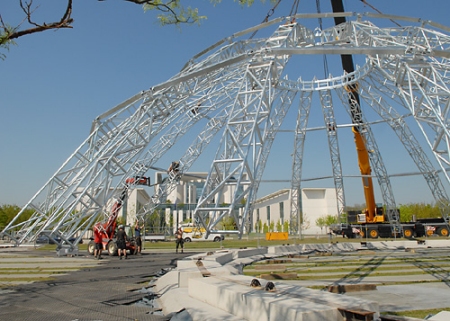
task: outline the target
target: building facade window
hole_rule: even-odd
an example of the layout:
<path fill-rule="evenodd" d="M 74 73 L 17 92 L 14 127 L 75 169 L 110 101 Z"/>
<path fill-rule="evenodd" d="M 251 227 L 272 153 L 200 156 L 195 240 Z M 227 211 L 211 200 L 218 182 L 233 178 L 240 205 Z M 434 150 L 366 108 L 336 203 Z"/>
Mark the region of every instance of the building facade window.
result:
<path fill-rule="evenodd" d="M 204 182 L 194 182 L 193 185 L 195 186 L 196 192 L 196 196 L 195 203 L 198 203 L 200 197 L 204 186 Z"/>
<path fill-rule="evenodd" d="M 267 223 L 270 224 L 270 206 L 266 206 L 267 216 Z"/>
<path fill-rule="evenodd" d="M 284 202 L 280 202 L 279 204 L 279 208 L 280 216 L 281 224 L 284 224 Z"/>

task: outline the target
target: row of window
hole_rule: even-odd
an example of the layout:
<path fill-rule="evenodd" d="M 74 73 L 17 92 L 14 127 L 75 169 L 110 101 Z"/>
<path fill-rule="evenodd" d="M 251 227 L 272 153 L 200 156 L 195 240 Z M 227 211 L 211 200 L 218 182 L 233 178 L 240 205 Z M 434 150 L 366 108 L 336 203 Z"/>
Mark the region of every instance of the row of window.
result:
<path fill-rule="evenodd" d="M 279 209 L 281 224 L 285 223 L 284 222 L 284 202 L 280 202 L 279 205 Z M 270 206 L 266 206 L 267 223 L 271 221 L 271 217 Z M 261 220 L 260 219 L 260 209 L 257 209 L 257 221 Z"/>

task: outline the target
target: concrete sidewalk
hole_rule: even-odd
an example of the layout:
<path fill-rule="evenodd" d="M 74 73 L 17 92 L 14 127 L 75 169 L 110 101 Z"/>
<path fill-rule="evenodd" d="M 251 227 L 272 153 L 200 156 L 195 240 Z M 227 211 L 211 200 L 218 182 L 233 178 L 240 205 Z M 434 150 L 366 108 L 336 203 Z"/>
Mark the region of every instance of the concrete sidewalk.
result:
<path fill-rule="evenodd" d="M 276 291 L 266 292 L 250 287 L 250 283 L 253 278 L 241 275 L 243 267 L 256 261 L 296 254 L 331 251 L 334 256 L 351 252 L 369 250 L 374 252 L 385 251 L 387 255 L 403 255 L 406 251 L 413 256 L 415 251 L 437 249 L 447 251 L 445 255 L 450 255 L 450 240 L 431 240 L 424 243 L 409 241 L 370 242 L 366 243 L 313 244 L 286 246 L 240 250 L 226 250 L 191 256 L 177 262 L 177 269 L 160 278 L 156 282 L 155 290 L 160 296 L 160 303 L 165 313 L 175 313 L 174 320 L 274 320 L 274 316 L 282 316 L 286 320 L 293 318 L 297 320 L 341 320 L 340 310 L 371 311 L 375 320 L 380 319 L 380 313 L 386 311 L 398 311 L 440 308 L 444 309 L 450 307 L 450 282 L 428 282 L 438 280 L 432 275 L 424 275 L 419 278 L 409 275 L 392 277 L 392 281 L 413 283 L 402 285 L 381 285 L 391 277 L 369 277 L 358 280 L 358 284 L 376 284 L 376 290 L 336 294 L 305 288 L 309 286 L 326 286 L 332 284 L 343 286 L 355 284 L 341 280 L 281 281 L 273 281 Z M 269 281 L 258 279 L 263 287 Z M 416 283 L 424 280 L 428 283 Z"/>

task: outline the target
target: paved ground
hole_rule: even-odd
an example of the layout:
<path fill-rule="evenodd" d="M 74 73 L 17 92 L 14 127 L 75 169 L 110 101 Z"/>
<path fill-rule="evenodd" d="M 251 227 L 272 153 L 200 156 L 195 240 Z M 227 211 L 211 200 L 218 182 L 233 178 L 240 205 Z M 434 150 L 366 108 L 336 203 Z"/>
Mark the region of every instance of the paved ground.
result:
<path fill-rule="evenodd" d="M 268 260 L 257 268 L 248 267 L 257 271 L 257 275 L 270 272 L 276 260 L 283 265 L 282 272 L 294 270 L 300 275 L 305 275 L 301 271 L 312 277 L 303 280 L 287 281 L 274 277 L 274 282 L 277 288 L 279 283 L 293 283 L 300 286 L 314 286 L 319 291 L 333 285 L 341 290 L 339 295 L 355 297 L 378 303 L 380 312 L 388 312 L 432 309 L 450 310 L 450 266 L 447 261 L 450 256 L 450 239 L 443 242 L 431 242 L 419 245 L 415 242 L 374 242 L 369 245 L 353 246 L 349 244 L 327 245 L 311 245 L 296 247 L 277 247 L 262 254 L 252 253 L 234 256 L 234 260 L 225 265 L 239 269 L 255 261 Z M 176 320 L 188 321 L 197 320 L 236 320 L 232 315 L 225 315 L 225 312 L 189 297 L 190 289 L 176 286 L 179 280 L 175 275 L 171 280 L 163 276 L 157 286 L 164 292 L 162 299 L 165 311 L 179 311 L 184 308 Z M 198 254 L 194 257 L 204 256 L 203 264 L 214 277 L 220 277 L 224 271 L 219 269 L 215 272 L 214 260 L 207 260 L 208 254 Z M 306 263 L 303 267 L 284 264 L 287 258 Z M 449 321 L 448 315 L 438 320 Z M 374 287 L 368 285 L 376 285 L 376 290 L 366 290 Z M 266 284 L 267 280 L 262 280 L 260 284 Z M 247 277 L 248 285 L 252 277 Z M 181 270 L 187 273 L 186 266 Z M 230 280 L 230 286 L 236 281 Z M 164 291 L 172 285 L 169 291 Z M 167 276 L 173 276 L 170 272 Z"/>
<path fill-rule="evenodd" d="M 140 256 L 132 256 L 127 260 L 120 260 L 116 257 L 106 257 L 102 261 L 94 260 L 91 256 L 57 257 L 55 252 L 44 252 L 21 248 L 0 249 L 0 320 L 24 320 L 28 321 L 41 320 L 85 321 L 116 320 L 170 320 L 171 316 L 165 316 L 151 307 L 153 302 L 149 285 L 152 279 L 171 268 L 175 268 L 177 260 L 196 253 L 181 254 L 158 252 L 147 252 Z M 407 275 L 395 276 L 378 276 L 367 273 L 352 281 L 341 277 L 334 279 L 295 281 L 296 284 L 304 286 L 324 286 L 332 284 L 355 283 L 361 284 L 366 283 L 377 284 L 377 290 L 373 291 L 356 292 L 344 294 L 379 302 L 380 311 L 393 311 L 438 308 L 444 309 L 450 307 L 450 273 L 443 263 L 428 261 L 427 255 L 437 255 L 443 258 L 450 258 L 450 247 L 443 249 L 424 249 L 411 252 L 401 251 L 378 251 L 363 253 L 371 259 L 371 263 L 380 261 L 380 257 L 401 257 L 403 261 L 413 263 L 427 273 L 420 276 Z M 28 283 L 26 278 L 39 276 L 46 279 L 40 282 Z M 383 285 L 390 280 L 398 282 L 413 282 L 405 285 Z M 320 260 L 335 259 L 335 254 L 330 257 L 321 257 Z M 404 264 L 398 266 L 392 265 L 393 269 L 401 268 Z M 344 266 L 346 258 L 344 253 L 342 257 Z M 360 269 L 356 267 L 352 275 Z M 58 276 L 51 276 L 56 271 Z M 316 272 L 321 274 L 319 267 Z M 362 262 L 361 267 L 367 265 Z"/>
<path fill-rule="evenodd" d="M 104 320 L 168 320 L 171 318 L 160 315 L 151 308 L 152 297 L 145 288 L 154 277 L 164 269 L 175 267 L 177 260 L 188 254 L 163 253 L 144 253 L 140 256 L 133 256 L 126 260 L 120 260 L 116 257 L 106 257 L 102 260 L 95 260 L 91 257 L 86 256 L 68 257 L 57 257 L 55 253 L 38 251 L 38 257 L 35 251 L 20 250 L 16 248 L 0 250 L 0 270 L 15 268 L 32 263 L 37 269 L 48 269 L 52 264 L 55 270 L 60 269 L 68 273 L 60 274 L 51 281 L 19 284 L 14 286 L 7 286 L 8 279 L 0 276 L 3 286 L 0 290 L 0 320 L 16 320 L 31 321 L 54 320 L 75 320 L 79 321 Z M 67 266 L 81 269 L 77 271 L 67 271 Z M 27 271 L 26 276 L 33 275 L 32 271 Z M 143 300 L 149 304 L 142 304 Z"/>
<path fill-rule="evenodd" d="M 344 277 L 337 267 L 336 277 L 332 278 L 334 273 L 327 272 L 325 279 L 320 279 L 296 281 L 285 281 L 285 282 L 303 286 L 325 287 L 335 285 L 357 284 L 362 285 L 367 284 L 376 285 L 376 290 L 349 292 L 342 294 L 378 302 L 380 307 L 380 312 L 386 312 L 433 309 L 450 309 L 450 268 L 449 261 L 443 258 L 450 258 L 450 248 L 427 248 L 425 249 L 418 249 L 413 252 L 401 250 L 382 250 L 362 252 L 359 256 L 352 252 L 350 256 L 345 253 L 337 253 L 329 257 L 318 257 L 315 262 L 323 264 L 329 261 L 335 261 L 337 257 L 341 259 L 343 268 L 347 260 L 356 260 L 361 259 L 361 266 L 353 266 L 353 270 Z M 322 266 L 311 268 L 315 277 L 322 275 Z M 405 263 L 388 263 L 389 260 L 397 260 Z M 378 275 L 378 268 L 382 268 L 381 272 L 387 275 Z M 410 269 L 411 265 L 416 269 Z"/>

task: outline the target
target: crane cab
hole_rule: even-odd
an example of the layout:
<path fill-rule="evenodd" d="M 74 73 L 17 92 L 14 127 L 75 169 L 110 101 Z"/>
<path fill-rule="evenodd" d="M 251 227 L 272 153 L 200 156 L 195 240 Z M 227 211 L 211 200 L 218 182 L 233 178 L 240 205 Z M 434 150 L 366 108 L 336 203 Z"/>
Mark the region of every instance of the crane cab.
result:
<path fill-rule="evenodd" d="M 381 204 L 377 204 L 375 208 L 374 214 L 372 220 L 369 220 L 369 213 L 368 209 L 365 209 L 362 214 L 357 214 L 357 223 L 359 224 L 374 223 L 382 223 L 386 222 L 384 208 Z"/>

